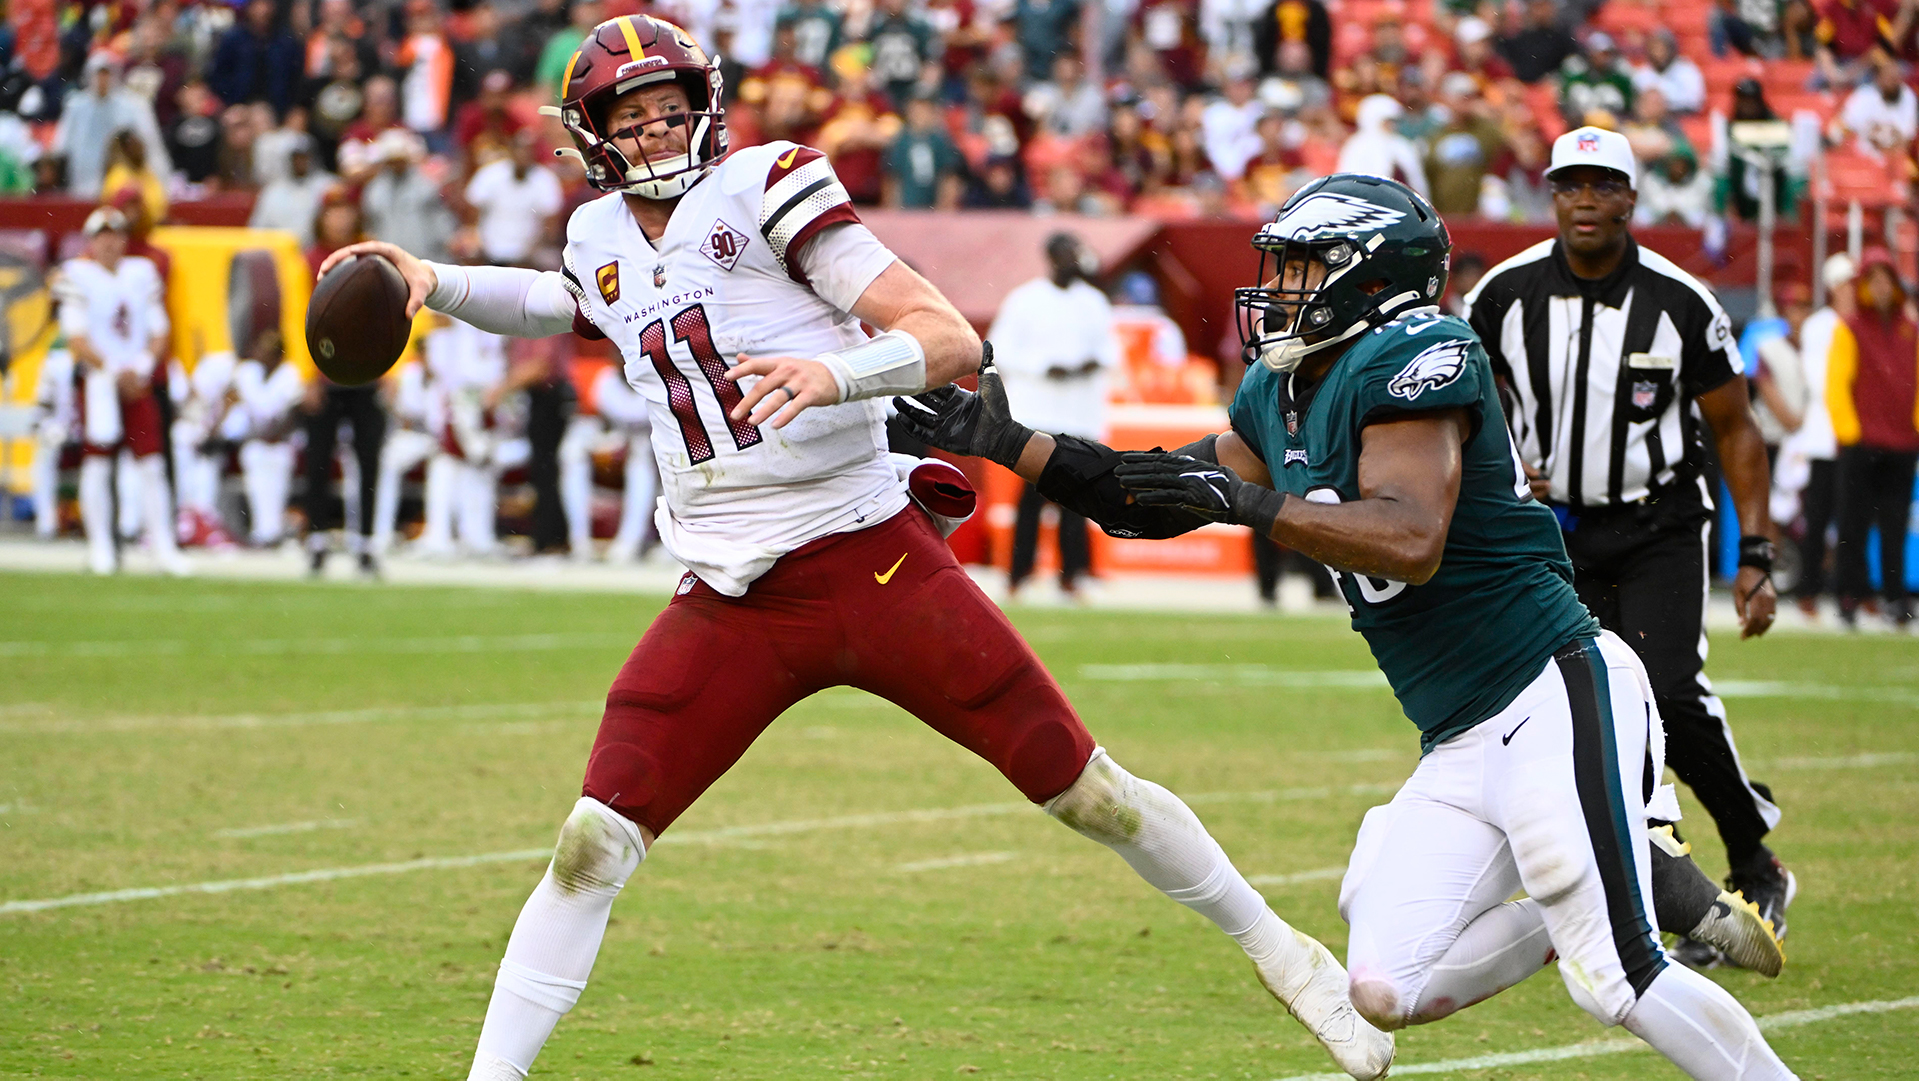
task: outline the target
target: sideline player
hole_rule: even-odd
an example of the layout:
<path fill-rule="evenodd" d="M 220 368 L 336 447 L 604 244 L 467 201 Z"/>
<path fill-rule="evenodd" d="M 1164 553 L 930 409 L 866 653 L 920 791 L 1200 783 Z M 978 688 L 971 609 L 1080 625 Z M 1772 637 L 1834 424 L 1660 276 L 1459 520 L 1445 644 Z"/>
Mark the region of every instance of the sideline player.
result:
<path fill-rule="evenodd" d="M 151 260 L 127 254 L 129 230 L 124 215 L 105 205 L 93 211 L 84 223 L 85 253 L 62 264 L 54 289 L 61 325 L 81 381 L 76 401 L 83 447 L 79 494 L 92 571 L 111 574 L 120 566 L 114 538 L 112 475 L 116 453 L 124 448 L 139 482 L 128 489 L 138 491 L 146 540 L 159 566 L 170 575 L 189 574 L 190 566 L 178 550 L 162 447 L 166 435 L 151 384 L 155 367 L 165 352 L 170 325 L 162 297 L 162 283 Z"/>
<path fill-rule="evenodd" d="M 1791 1078 L 1740 1003 L 1704 976 L 1666 961 L 1655 930 L 1646 820 L 1662 750 L 1659 720 L 1641 661 L 1580 604 L 1553 514 L 1534 500 L 1505 428 L 1487 356 L 1467 324 L 1440 311 L 1452 242 L 1430 203 L 1393 181 L 1341 173 L 1303 187 L 1257 235 L 1264 284 L 1235 291 L 1251 367 L 1231 407 L 1232 429 L 1173 452 L 1120 453 L 1083 439 L 1038 435 L 1012 421 L 996 373 L 985 369 L 977 396 L 951 387 L 896 401 L 911 433 L 934 447 L 995 459 L 1120 536 L 1171 536 L 1216 520 L 1249 526 L 1335 570 L 1354 619 L 1422 737 L 1422 762 L 1392 802 L 1366 815 L 1341 891 L 1354 1006 L 1385 1030 L 1439 1019 L 1518 982 L 1556 958 L 1574 1002 L 1606 1025 L 1623 1024 L 1695 1078 Z"/>
<path fill-rule="evenodd" d="M 845 191 L 820 152 L 783 141 L 726 155 L 720 69 L 683 30 L 650 16 L 624 16 L 597 25 L 567 65 L 558 111 L 596 188 L 609 193 L 572 214 L 562 273 L 422 263 L 389 244 L 354 244 L 331 257 L 375 251 L 398 264 L 420 303 L 495 332 L 543 338 L 573 328 L 618 344 L 629 381 L 648 401 L 664 493 L 663 544 L 691 570 L 614 681 L 578 803 L 562 829 L 553 862 L 521 913 L 501 964 L 470 1077 L 519 1079 L 586 984 L 614 899 L 651 844 L 788 707 L 827 686 L 854 685 L 892 701 L 985 759 L 1056 819 L 1119 853 L 1143 878 L 1235 937 L 1263 982 L 1355 1077 L 1380 1077 L 1391 1061 L 1391 1039 L 1357 1017 L 1336 959 L 1274 915 L 1185 804 L 1164 788 L 1128 774 L 1098 747 L 1039 660 L 962 569 L 886 454 L 883 395 L 918 392 L 978 367 L 981 344 L 961 315 L 860 225 Z M 869 341 L 860 320 L 884 330 Z"/>

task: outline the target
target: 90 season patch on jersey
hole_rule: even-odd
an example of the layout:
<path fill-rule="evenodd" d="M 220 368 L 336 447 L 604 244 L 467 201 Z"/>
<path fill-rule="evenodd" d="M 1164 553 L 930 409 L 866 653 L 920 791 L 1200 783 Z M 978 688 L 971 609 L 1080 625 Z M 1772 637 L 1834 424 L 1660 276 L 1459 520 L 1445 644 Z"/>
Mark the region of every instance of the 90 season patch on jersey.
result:
<path fill-rule="evenodd" d="M 1388 383 L 1389 394 L 1410 401 L 1427 390 L 1445 386 L 1457 380 L 1464 371 L 1471 343 L 1465 340 L 1454 339 L 1440 342 L 1422 351 Z"/>

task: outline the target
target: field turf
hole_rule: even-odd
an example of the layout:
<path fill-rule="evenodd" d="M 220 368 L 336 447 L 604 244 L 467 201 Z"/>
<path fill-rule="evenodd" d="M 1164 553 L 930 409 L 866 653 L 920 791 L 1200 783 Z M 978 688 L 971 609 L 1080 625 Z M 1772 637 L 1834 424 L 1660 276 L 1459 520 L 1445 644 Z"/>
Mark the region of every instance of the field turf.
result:
<path fill-rule="evenodd" d="M 564 593 L 0 575 L 0 1076 L 170 1078 L 463 1077 L 507 933 L 574 798 L 606 684 L 662 600 Z M 837 690 L 796 707 L 664 838 L 619 901 L 590 987 L 537 1064 L 535 1078 L 1278 1078 L 1330 1069 L 1315 1043 L 1269 999 L 1230 940 L 1140 882 L 1118 858 L 1028 808 L 997 774 L 884 702 Z M 1042 610 L 1014 616 L 1117 761 L 1184 794 L 1282 915 L 1344 952 L 1336 882 L 1358 823 L 1413 767 L 1417 741 L 1342 619 L 1179 616 Z M 1785 975 L 1714 974 L 1760 1016 L 1918 995 L 1919 648 L 1909 639 L 1779 635 L 1754 643 L 1718 638 L 1710 671 L 1739 693 L 1728 700 L 1746 761 L 1787 809 L 1775 844 L 1801 878 Z M 1400 1035 L 1403 1066 L 1606 1039 L 1549 972 L 1459 1016 Z M 1899 1008 L 1775 1030 L 1774 1045 L 1806 1079 L 1919 1077 L 1919 1009 Z M 1678 1078 L 1654 1055 L 1636 1051 L 1445 1075 L 1486 1078 Z M 42 908 L 5 903 L 311 872 L 310 881 Z M 418 861 L 391 874 L 331 874 Z M 1716 842 L 1701 861 L 1722 874 Z"/>

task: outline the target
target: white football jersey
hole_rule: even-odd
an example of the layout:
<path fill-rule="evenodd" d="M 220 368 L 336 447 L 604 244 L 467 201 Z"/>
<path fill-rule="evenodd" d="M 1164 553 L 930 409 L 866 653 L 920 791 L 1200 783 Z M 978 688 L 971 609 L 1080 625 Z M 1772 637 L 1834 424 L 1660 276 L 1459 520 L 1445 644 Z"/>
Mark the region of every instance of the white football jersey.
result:
<path fill-rule="evenodd" d="M 163 287 L 153 262 L 141 256 L 125 256 L 113 270 L 82 256 L 63 262 L 52 293 L 59 304 L 61 328 L 69 337 L 82 336 L 114 370 L 129 369 L 148 375 L 154 361 L 148 347 L 153 338 L 168 334 L 170 327 L 164 304 Z"/>
<path fill-rule="evenodd" d="M 244 439 L 280 440 L 290 434 L 290 417 L 305 397 L 305 383 L 297 369 L 291 363 L 281 362 L 269 372 L 261 360 L 247 359 L 236 364 L 232 383 L 240 401 L 233 412 L 245 416 Z"/>
<path fill-rule="evenodd" d="M 858 222 L 846 192 L 818 150 L 777 142 L 732 153 L 682 197 L 657 245 L 648 241 L 618 193 L 581 206 L 570 219 L 563 272 L 584 320 L 621 350 L 628 382 L 647 402 L 664 497 L 655 518 L 666 549 L 714 589 L 737 597 L 779 557 L 816 538 L 875 525 L 905 508 L 905 487 L 886 458 L 883 403 L 875 399 L 807 409 L 782 430 L 728 419 L 743 389 L 722 376 L 740 354 L 813 356 L 867 340 L 857 320 L 815 293 L 801 268 L 801 253 L 827 225 Z"/>

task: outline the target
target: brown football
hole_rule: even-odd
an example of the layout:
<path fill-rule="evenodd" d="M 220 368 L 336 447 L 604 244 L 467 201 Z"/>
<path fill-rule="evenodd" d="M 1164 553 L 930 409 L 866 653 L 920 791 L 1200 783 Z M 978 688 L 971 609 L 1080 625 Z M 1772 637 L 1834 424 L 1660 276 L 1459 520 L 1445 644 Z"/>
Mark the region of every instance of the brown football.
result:
<path fill-rule="evenodd" d="M 399 358 L 408 341 L 411 324 L 405 313 L 409 290 L 401 273 L 388 259 L 378 255 L 360 254 L 341 262 L 319 280 L 310 299 L 305 328 L 310 355 L 322 374 L 339 385 L 356 386 L 372 382 L 386 373 Z"/>

